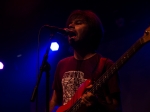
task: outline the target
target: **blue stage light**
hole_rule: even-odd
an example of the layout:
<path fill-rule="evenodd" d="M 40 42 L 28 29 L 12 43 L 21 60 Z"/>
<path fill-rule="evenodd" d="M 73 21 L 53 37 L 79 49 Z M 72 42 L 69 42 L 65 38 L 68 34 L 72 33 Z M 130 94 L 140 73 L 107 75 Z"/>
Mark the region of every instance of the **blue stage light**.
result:
<path fill-rule="evenodd" d="M 59 48 L 59 44 L 56 42 L 52 42 L 50 48 L 52 51 L 57 51 Z"/>
<path fill-rule="evenodd" d="M 1 71 L 4 67 L 4 66 L 2 62 L 0 62 L 0 69 Z"/>

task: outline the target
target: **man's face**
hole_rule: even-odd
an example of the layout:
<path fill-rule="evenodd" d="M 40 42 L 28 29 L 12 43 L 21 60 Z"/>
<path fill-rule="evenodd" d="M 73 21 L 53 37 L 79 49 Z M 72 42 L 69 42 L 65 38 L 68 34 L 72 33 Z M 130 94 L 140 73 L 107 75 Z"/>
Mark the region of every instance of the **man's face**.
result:
<path fill-rule="evenodd" d="M 68 26 L 71 31 L 75 32 L 75 35 L 69 35 L 68 38 L 69 44 L 73 46 L 73 47 L 77 46 L 81 47 L 81 45 L 83 45 L 86 40 L 87 37 L 86 37 L 88 33 L 88 25 L 86 21 L 82 19 L 75 19 L 69 23 L 69 26 Z"/>

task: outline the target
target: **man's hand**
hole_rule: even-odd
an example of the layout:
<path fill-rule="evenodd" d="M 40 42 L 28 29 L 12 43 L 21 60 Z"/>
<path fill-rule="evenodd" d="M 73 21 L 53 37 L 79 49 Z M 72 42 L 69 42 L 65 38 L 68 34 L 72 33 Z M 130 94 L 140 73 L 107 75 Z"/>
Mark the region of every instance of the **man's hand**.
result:
<path fill-rule="evenodd" d="M 92 106 L 95 101 L 96 101 L 96 97 L 90 92 L 86 92 L 88 93 L 84 93 L 81 98 L 81 100 L 82 98 L 81 103 L 87 107 Z M 89 85 L 86 89 L 90 89 L 92 86 L 93 85 Z"/>

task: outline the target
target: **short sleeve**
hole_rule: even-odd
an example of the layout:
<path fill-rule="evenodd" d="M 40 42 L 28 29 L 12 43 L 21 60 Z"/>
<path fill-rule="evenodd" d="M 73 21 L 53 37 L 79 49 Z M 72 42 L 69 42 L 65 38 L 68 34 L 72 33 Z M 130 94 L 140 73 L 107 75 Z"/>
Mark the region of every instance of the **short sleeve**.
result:
<path fill-rule="evenodd" d="M 56 91 L 56 93 L 58 100 L 58 104 L 61 105 L 62 103 L 62 91 L 61 78 L 59 74 L 60 74 L 59 71 L 60 73 L 61 63 L 59 62 L 56 68 L 55 75 L 54 74 L 54 79 L 52 89 Z"/>

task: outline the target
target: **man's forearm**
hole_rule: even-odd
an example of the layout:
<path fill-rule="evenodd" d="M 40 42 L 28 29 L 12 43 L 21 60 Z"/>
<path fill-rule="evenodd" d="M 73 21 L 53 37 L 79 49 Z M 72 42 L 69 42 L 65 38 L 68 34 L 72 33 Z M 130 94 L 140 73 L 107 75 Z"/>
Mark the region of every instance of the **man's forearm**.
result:
<path fill-rule="evenodd" d="M 53 101 L 50 101 L 49 110 L 49 112 L 52 112 L 54 108 L 56 105 L 57 104 Z"/>
<path fill-rule="evenodd" d="M 54 108 L 57 104 L 57 98 L 58 100 L 56 92 L 54 89 L 52 97 L 49 104 L 49 112 L 51 112 L 55 109 Z"/>

